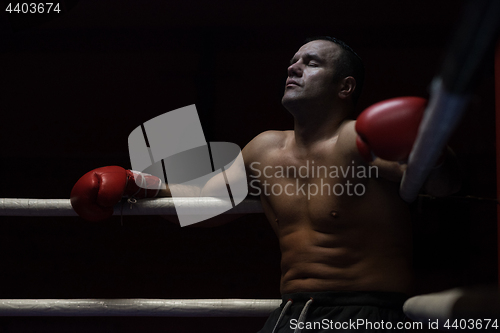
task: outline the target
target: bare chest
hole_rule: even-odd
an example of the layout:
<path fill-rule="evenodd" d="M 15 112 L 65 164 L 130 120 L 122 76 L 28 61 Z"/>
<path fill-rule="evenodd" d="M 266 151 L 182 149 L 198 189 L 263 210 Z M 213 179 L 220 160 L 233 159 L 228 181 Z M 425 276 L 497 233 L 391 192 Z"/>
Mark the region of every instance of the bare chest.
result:
<path fill-rule="evenodd" d="M 359 165 L 336 154 L 333 148 L 330 154 L 322 153 L 299 159 L 286 151 L 270 155 L 264 160 L 251 166 L 251 174 L 249 184 L 250 193 L 261 196 L 266 213 L 271 223 L 280 228 L 307 226 L 322 232 L 332 232 L 347 224 L 352 226 L 351 216 L 353 216 L 351 206 L 366 194 L 366 188 L 370 178 L 375 170 L 371 170 L 367 166 Z"/>

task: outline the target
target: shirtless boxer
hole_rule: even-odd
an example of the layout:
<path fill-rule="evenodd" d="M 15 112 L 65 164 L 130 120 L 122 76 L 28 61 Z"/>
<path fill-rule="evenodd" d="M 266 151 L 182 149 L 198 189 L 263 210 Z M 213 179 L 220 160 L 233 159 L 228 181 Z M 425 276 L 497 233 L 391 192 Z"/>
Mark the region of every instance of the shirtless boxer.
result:
<path fill-rule="evenodd" d="M 409 208 L 398 195 L 399 183 L 405 168 L 396 160 L 404 159 L 399 152 L 392 153 L 389 146 L 385 157 L 395 161 L 376 159 L 367 163 L 370 151 L 376 151 L 378 147 L 371 147 L 377 136 L 389 136 L 389 143 L 403 140 L 408 133 L 405 122 L 415 122 L 415 119 L 403 119 L 401 125 L 392 123 L 384 124 L 384 117 L 366 117 L 356 130 L 356 122 L 348 119 L 352 114 L 359 91 L 358 81 L 362 81 L 362 73 L 342 64 L 342 59 L 347 62 L 360 61 L 350 48 L 341 42 L 331 38 L 321 38 L 305 43 L 292 58 L 282 103 L 295 118 L 293 131 L 267 131 L 254 138 L 242 151 L 251 192 L 260 194 L 265 214 L 278 238 L 281 251 L 281 292 L 284 302 L 269 318 L 261 332 L 291 332 L 302 327 L 309 332 L 331 332 L 341 322 L 341 331 L 354 330 L 347 323 L 362 319 L 373 323 L 392 322 L 394 330 L 397 323 L 405 320 L 401 307 L 412 287 L 412 241 Z M 430 176 L 424 188 L 432 195 L 445 195 L 457 190 L 453 159 L 445 157 Z M 394 108 L 423 109 L 421 99 L 402 99 L 380 104 L 381 113 L 394 113 Z M 130 172 L 115 181 L 118 195 L 132 195 L 137 189 L 125 189 Z M 217 195 L 218 190 L 210 180 L 201 191 L 202 196 Z M 80 196 L 85 185 L 76 184 L 71 198 Z M 233 171 L 229 167 L 227 177 L 242 177 Z M 357 331 L 369 330 L 369 326 L 356 326 Z M 168 186 L 158 195 L 169 196 Z"/>

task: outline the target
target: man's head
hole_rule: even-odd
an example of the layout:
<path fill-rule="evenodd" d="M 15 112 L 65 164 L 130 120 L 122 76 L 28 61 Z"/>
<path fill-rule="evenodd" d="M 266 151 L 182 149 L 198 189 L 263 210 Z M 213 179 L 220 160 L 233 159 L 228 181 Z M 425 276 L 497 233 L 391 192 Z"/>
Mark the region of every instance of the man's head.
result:
<path fill-rule="evenodd" d="M 334 104 L 338 98 L 354 105 L 358 100 L 364 80 L 364 68 L 361 60 L 351 48 L 343 42 L 334 38 L 323 37 L 308 38 L 292 59 L 288 72 L 288 78 L 282 102 L 285 107 L 293 107 L 293 103 L 300 103 L 308 100 L 317 103 Z"/>

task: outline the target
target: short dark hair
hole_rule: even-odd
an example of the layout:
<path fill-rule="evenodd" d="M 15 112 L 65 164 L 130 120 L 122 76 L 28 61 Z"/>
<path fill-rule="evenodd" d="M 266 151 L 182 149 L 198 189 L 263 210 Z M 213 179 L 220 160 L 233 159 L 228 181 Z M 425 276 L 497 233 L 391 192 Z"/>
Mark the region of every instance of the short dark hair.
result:
<path fill-rule="evenodd" d="M 353 93 L 352 98 L 353 103 L 356 104 L 361 93 L 364 81 L 365 72 L 363 62 L 357 53 L 349 46 L 344 42 L 336 38 L 328 36 L 318 36 L 314 37 L 310 37 L 305 40 L 303 44 L 318 40 L 324 40 L 332 42 L 338 45 L 342 51 L 337 60 L 337 68 L 334 80 L 336 81 L 351 75 L 356 81 L 356 87 Z"/>

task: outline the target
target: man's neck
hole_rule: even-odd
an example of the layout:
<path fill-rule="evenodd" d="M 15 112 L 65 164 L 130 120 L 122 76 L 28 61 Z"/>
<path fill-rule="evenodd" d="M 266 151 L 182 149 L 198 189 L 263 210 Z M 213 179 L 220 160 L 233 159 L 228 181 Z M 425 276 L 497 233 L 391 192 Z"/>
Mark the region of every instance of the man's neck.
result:
<path fill-rule="evenodd" d="M 294 130 L 295 142 L 298 148 L 309 148 L 317 143 L 331 138 L 336 135 L 340 127 L 346 119 L 350 111 L 339 106 L 327 109 L 303 110 L 303 112 L 296 112 L 294 116 Z"/>

